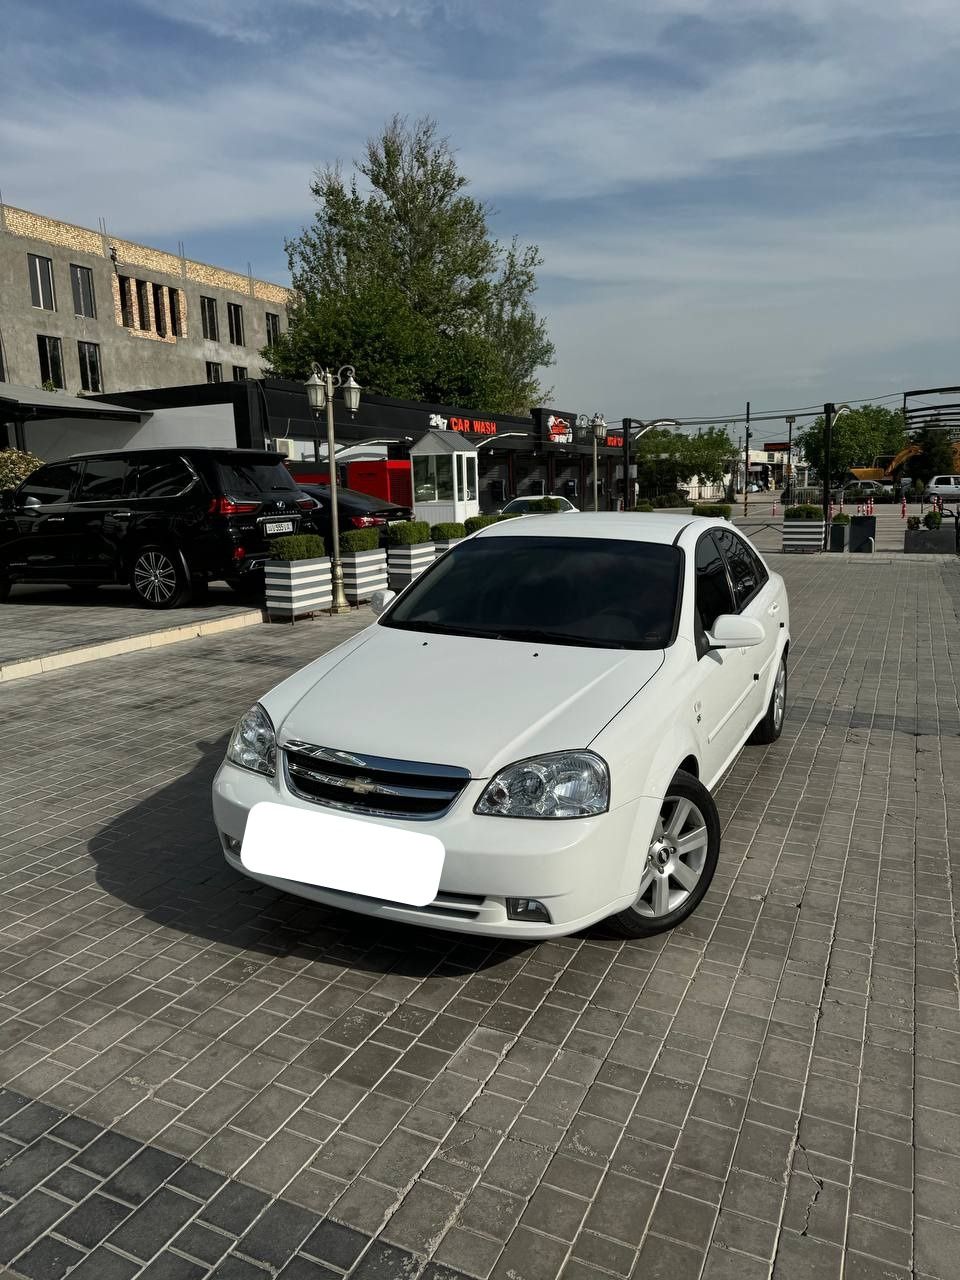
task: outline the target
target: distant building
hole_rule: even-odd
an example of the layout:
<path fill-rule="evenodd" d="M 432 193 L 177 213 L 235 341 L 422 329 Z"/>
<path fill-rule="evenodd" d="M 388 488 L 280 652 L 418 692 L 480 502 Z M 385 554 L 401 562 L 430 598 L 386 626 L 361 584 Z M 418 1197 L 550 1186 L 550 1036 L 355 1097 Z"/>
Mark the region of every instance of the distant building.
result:
<path fill-rule="evenodd" d="M 257 378 L 265 371 L 260 351 L 286 327 L 288 288 L 119 238 L 12 207 L 0 205 L 0 381 L 35 387 L 52 386 L 75 395 Z"/>

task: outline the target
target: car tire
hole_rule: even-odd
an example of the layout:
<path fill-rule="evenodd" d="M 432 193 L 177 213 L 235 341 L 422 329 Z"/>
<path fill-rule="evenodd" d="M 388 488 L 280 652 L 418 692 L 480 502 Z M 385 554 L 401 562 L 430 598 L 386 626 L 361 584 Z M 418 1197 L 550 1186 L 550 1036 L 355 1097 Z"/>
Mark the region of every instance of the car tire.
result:
<path fill-rule="evenodd" d="M 131 569 L 130 585 L 138 604 L 145 608 L 158 609 L 168 609 L 177 607 L 185 601 L 190 591 L 190 583 L 181 558 L 177 552 L 161 546 L 145 546 L 136 553 Z"/>
<path fill-rule="evenodd" d="M 0 603 L 8 599 L 11 589 L 11 583 L 9 579 L 4 578 L 0 578 Z"/>
<path fill-rule="evenodd" d="M 781 658 L 776 679 L 764 717 L 756 726 L 749 740 L 751 744 L 765 745 L 775 742 L 781 735 L 784 721 L 788 684 L 786 653 Z"/>
<path fill-rule="evenodd" d="M 607 924 L 626 938 L 645 938 L 673 929 L 694 911 L 707 891 L 715 873 L 720 847 L 720 821 L 714 798 L 698 779 L 685 771 L 678 771 L 665 795 L 645 863 L 635 904 L 607 920 Z"/>

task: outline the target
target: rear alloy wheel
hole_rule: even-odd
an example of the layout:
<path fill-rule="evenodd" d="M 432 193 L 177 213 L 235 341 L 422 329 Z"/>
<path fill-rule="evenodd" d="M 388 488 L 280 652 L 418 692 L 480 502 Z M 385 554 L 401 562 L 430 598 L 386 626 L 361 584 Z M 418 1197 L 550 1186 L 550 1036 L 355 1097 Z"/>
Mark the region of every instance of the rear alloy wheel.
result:
<path fill-rule="evenodd" d="M 148 608 L 163 609 L 177 607 L 187 595 L 189 586 L 183 567 L 175 553 L 154 547 L 141 549 L 134 562 L 131 577 L 131 586 L 139 604 Z"/>
<path fill-rule="evenodd" d="M 770 700 L 765 714 L 754 730 L 749 741 L 754 744 L 769 744 L 775 742 L 781 735 L 784 723 L 788 681 L 787 675 L 786 654 L 781 659 Z"/>
<path fill-rule="evenodd" d="M 648 937 L 673 928 L 689 916 L 701 901 L 715 873 L 720 846 L 720 824 L 715 802 L 707 789 L 692 775 L 680 770 L 674 778 L 663 801 L 644 865 L 636 899 L 632 906 L 612 918 L 609 923 L 625 936 L 635 938 Z"/>

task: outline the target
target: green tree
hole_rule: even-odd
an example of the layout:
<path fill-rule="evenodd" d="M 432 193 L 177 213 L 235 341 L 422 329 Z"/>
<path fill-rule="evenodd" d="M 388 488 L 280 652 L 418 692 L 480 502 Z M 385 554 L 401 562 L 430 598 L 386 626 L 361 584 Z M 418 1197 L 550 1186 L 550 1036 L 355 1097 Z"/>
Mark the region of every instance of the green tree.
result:
<path fill-rule="evenodd" d="M 536 372 L 554 362 L 554 347 L 531 301 L 542 259 L 536 246 L 497 243 L 488 231 L 489 207 L 464 193 L 468 181 L 459 168 L 449 142 L 438 137 L 436 122 L 423 118 L 411 126 L 398 115 L 369 143 L 349 182 L 338 165 L 319 171 L 310 187 L 318 205 L 312 225 L 286 244 L 295 295 L 287 332 L 263 353 L 276 373 L 299 380 L 307 377 L 313 361 L 325 366 L 352 363 L 363 386 L 374 394 L 467 406 L 494 412 L 523 412 L 547 399 Z"/>
<path fill-rule="evenodd" d="M 852 467 L 871 467 L 877 457 L 896 454 L 907 443 L 902 410 L 891 410 L 883 405 L 866 404 L 840 414 L 834 421 L 832 433 L 830 486 L 839 486 L 848 479 Z M 799 455 L 815 469 L 818 476 L 823 476 L 825 457 L 825 422 L 822 414 L 798 436 Z"/>
<path fill-rule="evenodd" d="M 957 467 L 953 444 L 947 431 L 925 427 L 912 435 L 912 442 L 919 446 L 922 452 L 908 461 L 909 475 L 927 484 L 935 475 L 956 473 Z"/>
<path fill-rule="evenodd" d="M 723 429 L 711 427 L 698 435 L 683 435 L 675 429 L 655 428 L 640 436 L 636 442 L 635 451 L 641 493 L 651 494 L 675 490 L 696 479 L 705 484 L 719 484 L 730 469 L 731 461 L 736 453 L 736 446 Z"/>

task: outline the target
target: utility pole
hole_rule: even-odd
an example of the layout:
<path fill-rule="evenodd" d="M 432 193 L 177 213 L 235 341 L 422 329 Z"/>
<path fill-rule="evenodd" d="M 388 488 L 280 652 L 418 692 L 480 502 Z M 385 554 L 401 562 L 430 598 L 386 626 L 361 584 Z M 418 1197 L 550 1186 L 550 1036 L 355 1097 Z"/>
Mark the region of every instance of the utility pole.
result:
<path fill-rule="evenodd" d="M 826 538 L 829 538 L 830 479 L 831 466 L 832 431 L 836 408 L 834 403 L 828 402 L 824 404 L 824 468 L 822 504 Z"/>
<path fill-rule="evenodd" d="M 750 441 L 750 403 L 749 400 L 746 404 L 745 429 L 745 453 L 744 496 L 744 507 L 743 512 L 745 519 L 748 514 L 748 495 L 749 473 Z"/>
<path fill-rule="evenodd" d="M 788 502 L 793 502 L 792 485 L 792 437 L 793 427 L 796 419 L 794 415 L 788 415 L 785 419 L 788 425 L 788 443 L 786 491 Z"/>
<path fill-rule="evenodd" d="M 631 450 L 630 429 L 633 422 L 632 418 L 626 417 L 622 419 L 623 479 L 623 509 L 626 513 L 634 507 L 634 498 L 630 475 L 631 457 Z"/>

